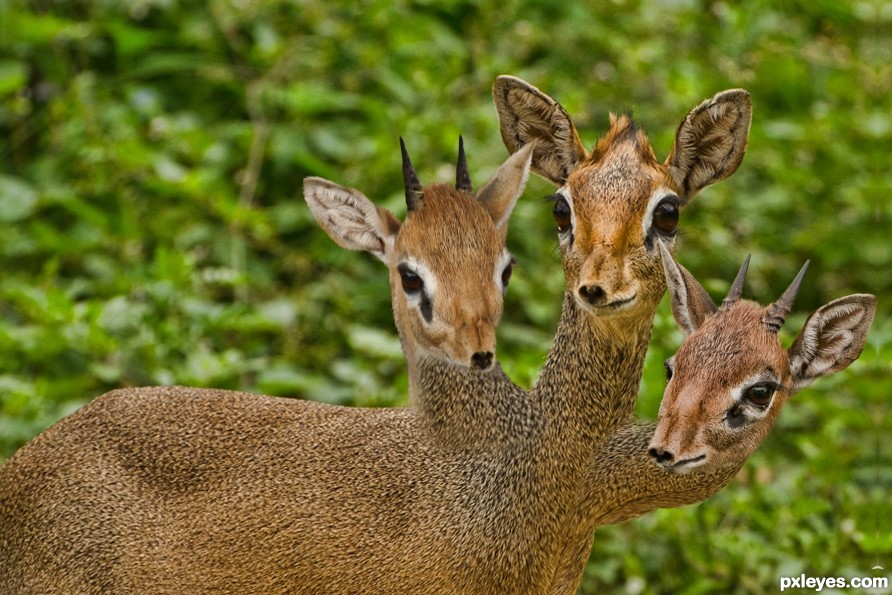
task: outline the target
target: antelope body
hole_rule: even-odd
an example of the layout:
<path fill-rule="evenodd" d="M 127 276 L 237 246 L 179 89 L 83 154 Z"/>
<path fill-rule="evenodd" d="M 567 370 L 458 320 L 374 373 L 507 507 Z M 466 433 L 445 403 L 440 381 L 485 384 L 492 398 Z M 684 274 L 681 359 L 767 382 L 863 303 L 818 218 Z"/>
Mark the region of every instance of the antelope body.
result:
<path fill-rule="evenodd" d="M 0 593 L 471 593 L 544 592 L 555 568 L 570 493 L 539 409 L 492 364 L 493 338 L 486 330 L 498 321 L 509 261 L 504 250 L 505 221 L 526 180 L 530 151 L 511 157 L 473 200 L 459 169 L 459 189 L 419 186 L 404 150 L 409 215 L 402 225 L 359 193 L 318 179 L 308 179 L 305 194 L 319 222 L 340 245 L 372 252 L 390 267 L 397 325 L 409 360 L 416 406 L 403 409 L 355 409 L 234 392 L 176 387 L 123 389 L 103 395 L 35 438 L 0 468 Z M 447 274 L 473 269 L 471 293 L 454 289 L 468 278 Z M 421 249 L 405 235 L 412 230 L 426 241 Z M 450 303 L 449 295 L 462 295 L 462 307 Z"/>
<path fill-rule="evenodd" d="M 727 90 L 693 108 L 679 125 L 672 151 L 665 161 L 659 163 L 645 134 L 625 115 L 611 116 L 611 127 L 590 152 L 585 148 L 571 119 L 561 105 L 535 87 L 515 77 L 500 76 L 492 89 L 504 143 L 511 153 L 533 145 L 532 169 L 559 187 L 552 200 L 566 283 L 562 312 L 552 349 L 530 395 L 549 421 L 549 430 L 563 437 L 564 464 L 576 474 L 575 502 L 560 555 L 561 561 L 549 587 L 552 593 L 575 593 L 590 551 L 594 530 L 600 524 L 628 519 L 660 506 L 694 503 L 717 492 L 734 474 L 724 473 L 683 480 L 656 469 L 645 451 L 655 427 L 631 420 L 656 307 L 665 288 L 659 244 L 674 245 L 680 212 L 699 190 L 732 174 L 743 160 L 751 118 L 750 96 L 743 90 Z"/>

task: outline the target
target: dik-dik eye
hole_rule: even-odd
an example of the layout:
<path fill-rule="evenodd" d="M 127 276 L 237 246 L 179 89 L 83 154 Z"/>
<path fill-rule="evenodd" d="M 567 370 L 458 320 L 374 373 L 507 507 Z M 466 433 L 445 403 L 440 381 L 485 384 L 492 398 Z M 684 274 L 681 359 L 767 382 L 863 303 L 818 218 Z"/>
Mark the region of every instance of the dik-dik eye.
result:
<path fill-rule="evenodd" d="M 553 216 L 559 233 L 564 233 L 570 230 L 571 226 L 571 210 L 566 200 L 560 194 L 556 194 L 551 197 L 554 201 Z"/>
<path fill-rule="evenodd" d="M 506 265 L 501 274 L 501 278 L 503 289 L 507 287 L 511 278 L 513 271 L 513 267 L 516 263 L 513 257 L 510 262 Z"/>
<path fill-rule="evenodd" d="M 424 286 L 424 283 L 420 276 L 410 269 L 405 265 L 400 265 L 398 269 L 400 276 L 403 289 L 407 294 L 415 294 L 423 290 Z"/>
<path fill-rule="evenodd" d="M 664 367 L 666 371 L 666 378 L 667 382 L 671 379 L 673 375 L 673 371 L 672 366 L 669 359 L 664 362 Z"/>
<path fill-rule="evenodd" d="M 662 233 L 668 235 L 675 235 L 679 219 L 679 210 L 678 199 L 674 197 L 668 197 L 659 203 L 653 212 L 653 226 Z"/>
<path fill-rule="evenodd" d="M 776 384 L 768 382 L 762 382 L 749 387 L 743 393 L 743 398 L 759 408 L 764 408 L 768 406 L 777 388 Z"/>

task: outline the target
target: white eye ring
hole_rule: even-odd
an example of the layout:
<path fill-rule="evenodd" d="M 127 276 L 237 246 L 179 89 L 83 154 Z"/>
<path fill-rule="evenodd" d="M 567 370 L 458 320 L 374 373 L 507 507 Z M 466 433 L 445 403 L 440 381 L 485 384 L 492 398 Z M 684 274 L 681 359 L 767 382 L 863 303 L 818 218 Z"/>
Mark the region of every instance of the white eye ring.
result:
<path fill-rule="evenodd" d="M 507 269 L 515 264 L 515 260 L 511 254 L 507 250 L 503 250 L 503 253 L 497 262 L 493 277 L 496 287 L 500 288 L 501 292 L 504 294 L 507 289 L 507 283 L 504 279 L 504 274 Z"/>
<path fill-rule="evenodd" d="M 565 186 L 559 189 L 555 194 L 555 196 L 560 196 L 565 200 L 570 210 L 570 226 L 568 230 L 558 233 L 560 245 L 569 241 L 575 229 L 577 229 L 577 223 L 573 201 L 569 188 Z"/>
<path fill-rule="evenodd" d="M 747 417 L 751 420 L 756 420 L 764 418 L 772 410 L 779 384 L 776 378 L 766 371 L 755 374 L 745 379 L 732 389 L 731 394 L 733 400 L 736 406 L 744 408 L 747 412 Z M 746 391 L 757 385 L 772 385 L 776 387 L 771 396 L 764 406 L 757 404 L 745 397 Z"/>
<path fill-rule="evenodd" d="M 661 201 L 671 196 L 675 196 L 675 193 L 667 187 L 661 186 L 655 190 L 649 199 L 646 211 L 642 221 L 642 229 L 643 237 L 647 237 L 651 230 L 653 223 L 653 215 L 654 211 Z"/>

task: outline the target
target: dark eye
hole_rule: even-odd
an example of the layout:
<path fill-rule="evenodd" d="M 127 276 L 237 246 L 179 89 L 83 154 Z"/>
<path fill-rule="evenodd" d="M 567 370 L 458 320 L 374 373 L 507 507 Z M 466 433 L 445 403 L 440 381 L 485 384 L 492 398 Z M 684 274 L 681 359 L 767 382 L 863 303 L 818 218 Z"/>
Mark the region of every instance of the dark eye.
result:
<path fill-rule="evenodd" d="M 399 266 L 399 272 L 403 289 L 407 293 L 412 294 L 420 292 L 423 288 L 424 284 L 422 278 L 406 266 Z"/>
<path fill-rule="evenodd" d="M 769 383 L 761 383 L 752 386 L 746 389 L 743 394 L 743 397 L 758 407 L 766 407 L 770 402 L 773 395 L 776 390 L 776 385 Z"/>
<path fill-rule="evenodd" d="M 665 234 L 673 234 L 676 232 L 679 218 L 679 212 L 678 205 L 675 199 L 669 198 L 659 203 L 653 213 L 653 226 Z"/>
<path fill-rule="evenodd" d="M 571 228 L 571 210 L 566 200 L 559 195 L 555 195 L 555 202 L 553 210 L 554 221 L 555 221 L 559 233 L 565 233 Z"/>
<path fill-rule="evenodd" d="M 503 287 L 507 287 L 511 278 L 513 270 L 514 261 L 512 260 L 503 270 L 501 275 L 501 279 Z"/>
<path fill-rule="evenodd" d="M 671 366 L 668 360 L 664 363 L 664 367 L 666 371 L 666 379 L 667 381 L 671 380 L 671 379 L 673 375 L 673 371 Z"/>

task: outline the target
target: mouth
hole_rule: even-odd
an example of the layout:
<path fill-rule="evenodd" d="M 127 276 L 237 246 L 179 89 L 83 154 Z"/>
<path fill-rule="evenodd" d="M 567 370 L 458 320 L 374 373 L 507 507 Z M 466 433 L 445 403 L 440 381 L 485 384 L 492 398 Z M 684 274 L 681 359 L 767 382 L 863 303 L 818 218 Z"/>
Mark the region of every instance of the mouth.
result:
<path fill-rule="evenodd" d="M 584 308 L 597 315 L 602 316 L 608 316 L 631 308 L 635 303 L 638 295 L 634 293 L 631 297 L 627 298 L 618 299 L 605 304 L 595 304 L 577 299 L 577 302 L 581 304 Z"/>
<path fill-rule="evenodd" d="M 662 468 L 669 473 L 678 474 L 685 474 L 700 466 L 706 458 L 705 453 L 696 457 L 681 460 L 672 464 L 656 463 Z"/>

